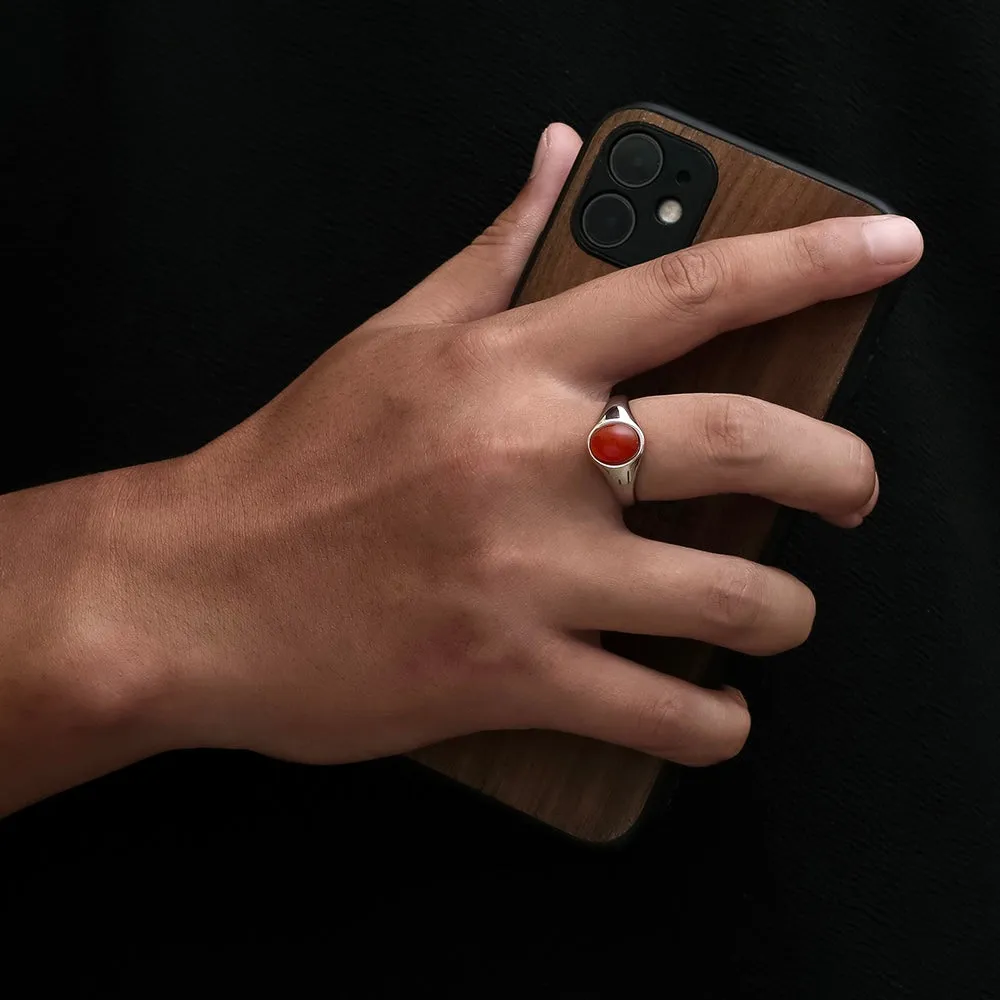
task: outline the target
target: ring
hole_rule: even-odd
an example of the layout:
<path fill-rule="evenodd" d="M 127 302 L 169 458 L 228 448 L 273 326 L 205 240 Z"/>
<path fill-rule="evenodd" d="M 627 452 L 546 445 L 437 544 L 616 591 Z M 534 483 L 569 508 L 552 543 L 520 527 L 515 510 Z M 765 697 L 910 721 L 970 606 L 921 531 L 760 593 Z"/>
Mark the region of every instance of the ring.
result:
<path fill-rule="evenodd" d="M 631 414 L 626 396 L 615 396 L 610 399 L 599 420 L 590 431 L 587 441 L 588 452 L 593 462 L 603 473 L 617 498 L 624 507 L 635 503 L 635 480 L 644 450 L 644 434 Z"/>

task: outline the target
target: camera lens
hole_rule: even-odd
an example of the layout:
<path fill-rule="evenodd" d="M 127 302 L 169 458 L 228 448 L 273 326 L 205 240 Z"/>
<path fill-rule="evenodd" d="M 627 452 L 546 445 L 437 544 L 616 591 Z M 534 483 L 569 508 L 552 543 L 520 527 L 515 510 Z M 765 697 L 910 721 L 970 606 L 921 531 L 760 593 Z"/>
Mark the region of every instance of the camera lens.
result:
<path fill-rule="evenodd" d="M 615 180 L 627 187 L 641 187 L 653 181 L 659 173 L 663 164 L 663 154 L 659 143 L 646 133 L 632 133 L 617 141 L 611 151 L 609 158 L 610 171 Z"/>
<path fill-rule="evenodd" d="M 603 193 L 592 199 L 584 209 L 581 221 L 584 234 L 591 243 L 602 248 L 611 248 L 622 244 L 632 233 L 635 223 L 635 212 L 630 202 L 622 196 L 614 193 Z"/>

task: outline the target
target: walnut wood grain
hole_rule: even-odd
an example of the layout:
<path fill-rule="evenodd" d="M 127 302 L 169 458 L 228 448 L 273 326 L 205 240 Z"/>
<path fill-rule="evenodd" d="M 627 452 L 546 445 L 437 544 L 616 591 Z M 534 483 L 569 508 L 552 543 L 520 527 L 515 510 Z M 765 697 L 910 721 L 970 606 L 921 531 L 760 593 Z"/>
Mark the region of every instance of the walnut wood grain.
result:
<path fill-rule="evenodd" d="M 608 842 L 627 832 L 642 812 L 663 764 L 658 760 L 630 750 L 560 733 L 522 731 L 477 734 L 421 750 L 414 755 L 421 762 L 578 838 L 595 842 Z M 593 161 L 609 132 L 628 122 L 647 122 L 707 147 L 718 165 L 720 183 L 694 242 L 789 227 L 834 216 L 878 214 L 878 209 L 855 197 L 717 137 L 649 110 L 624 110 L 606 119 L 589 140 L 519 296 L 518 303 L 540 300 L 616 269 L 580 250 L 570 231 L 570 215 Z M 723 335 L 674 362 L 631 380 L 622 388 L 632 396 L 698 391 L 742 393 L 769 400 L 817 417 L 824 417 L 873 305 L 874 293 L 815 306 L 796 315 Z M 766 502 L 744 496 L 722 496 L 678 503 L 642 505 L 627 511 L 629 526 L 640 535 L 690 546 L 758 559 L 772 529 L 776 508 Z M 687 678 L 705 680 L 719 651 L 697 642 L 641 636 L 613 636 L 607 640 L 614 650 L 652 667 Z"/>

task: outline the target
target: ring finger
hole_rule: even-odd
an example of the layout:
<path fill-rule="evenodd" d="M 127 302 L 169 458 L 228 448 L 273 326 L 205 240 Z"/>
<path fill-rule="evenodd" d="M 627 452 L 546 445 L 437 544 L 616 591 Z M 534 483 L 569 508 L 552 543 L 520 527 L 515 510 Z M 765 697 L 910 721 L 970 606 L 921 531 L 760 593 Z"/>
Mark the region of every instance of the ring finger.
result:
<path fill-rule="evenodd" d="M 646 443 L 644 455 L 636 479 L 636 497 L 640 500 L 675 500 L 722 493 L 741 493 L 757 495 L 791 507 L 814 512 L 844 527 L 856 526 L 875 504 L 877 481 L 873 459 L 868 445 L 846 430 L 783 407 L 750 397 L 722 394 L 687 394 L 636 399 L 630 405 L 636 420 L 643 429 Z"/>

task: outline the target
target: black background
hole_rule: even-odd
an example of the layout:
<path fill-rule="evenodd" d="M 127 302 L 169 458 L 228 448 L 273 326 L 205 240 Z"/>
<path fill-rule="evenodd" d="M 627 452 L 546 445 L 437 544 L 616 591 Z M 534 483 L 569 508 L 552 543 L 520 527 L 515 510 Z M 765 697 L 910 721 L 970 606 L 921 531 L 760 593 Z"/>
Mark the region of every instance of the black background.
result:
<path fill-rule="evenodd" d="M 4 489 L 182 452 L 199 445 L 260 406 L 336 338 L 389 301 L 483 228 L 523 181 L 539 131 L 554 118 L 586 130 L 611 108 L 634 99 L 662 101 L 884 197 L 923 225 L 928 254 L 899 303 L 847 422 L 871 442 L 880 464 L 883 500 L 868 525 L 848 536 L 807 520 L 794 529 L 785 562 L 816 589 L 820 611 L 813 640 L 797 653 L 744 669 L 757 723 L 748 750 L 735 763 L 690 777 L 670 813 L 612 852 L 574 846 L 399 760 L 315 770 L 237 754 L 188 753 L 152 760 L 29 809 L 0 825 L 4 977 L 22 964 L 36 980 L 71 975 L 77 994 L 149 996 L 172 986 L 315 988 L 336 996 L 439 995 L 958 998 L 1000 995 L 1000 666 L 997 286 L 1000 140 L 1000 12 L 990 0 L 614 3 L 479 4 L 157 0 L 111 3 L 37 0 L 3 6 L 3 329 Z"/>

